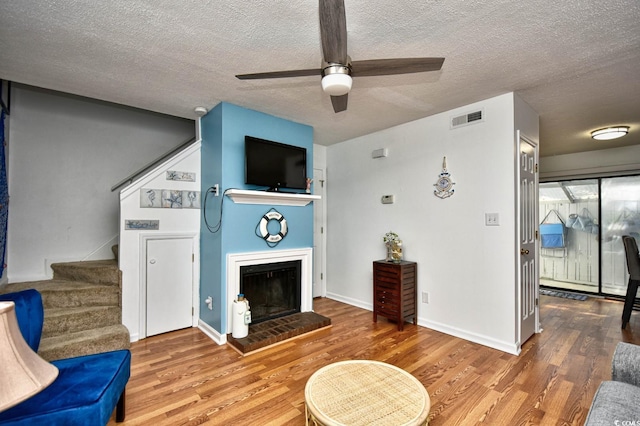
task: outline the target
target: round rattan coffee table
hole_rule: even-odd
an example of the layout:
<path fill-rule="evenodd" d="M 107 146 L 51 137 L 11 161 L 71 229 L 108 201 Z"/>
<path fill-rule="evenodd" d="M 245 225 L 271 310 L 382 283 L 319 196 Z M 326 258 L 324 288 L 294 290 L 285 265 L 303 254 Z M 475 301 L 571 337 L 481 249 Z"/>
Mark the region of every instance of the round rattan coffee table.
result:
<path fill-rule="evenodd" d="M 307 425 L 311 424 L 327 426 L 350 425 L 426 425 L 430 407 L 430 398 L 425 388 L 414 376 L 399 368 L 383 362 L 367 360 L 351 360 L 330 364 L 316 371 L 308 380 L 305 387 L 305 396 Z"/>

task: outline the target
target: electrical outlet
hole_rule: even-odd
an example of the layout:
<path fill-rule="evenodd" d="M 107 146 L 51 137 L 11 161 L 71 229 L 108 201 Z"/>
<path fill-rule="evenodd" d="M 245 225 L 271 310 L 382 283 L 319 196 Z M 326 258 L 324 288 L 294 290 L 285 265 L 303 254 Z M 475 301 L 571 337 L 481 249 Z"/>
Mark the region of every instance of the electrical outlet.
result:
<path fill-rule="evenodd" d="M 215 184 L 213 187 L 213 192 L 215 197 L 219 196 L 219 184 Z"/>
<path fill-rule="evenodd" d="M 429 293 L 427 292 L 422 292 L 422 303 L 429 304 Z"/>

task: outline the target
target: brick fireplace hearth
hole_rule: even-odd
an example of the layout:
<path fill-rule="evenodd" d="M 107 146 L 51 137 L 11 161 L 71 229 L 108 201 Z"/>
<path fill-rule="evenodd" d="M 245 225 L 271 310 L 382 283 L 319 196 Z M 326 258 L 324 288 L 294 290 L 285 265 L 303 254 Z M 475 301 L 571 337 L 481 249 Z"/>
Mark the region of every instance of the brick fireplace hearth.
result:
<path fill-rule="evenodd" d="M 274 319 L 269 320 L 253 325 L 249 325 L 249 333 L 247 337 L 237 339 L 229 335 L 228 340 L 228 344 L 244 355 L 260 350 L 275 344 L 301 335 L 316 330 L 327 327 L 332 324 L 330 319 L 314 312 L 305 312 L 303 313 L 297 313 Z"/>

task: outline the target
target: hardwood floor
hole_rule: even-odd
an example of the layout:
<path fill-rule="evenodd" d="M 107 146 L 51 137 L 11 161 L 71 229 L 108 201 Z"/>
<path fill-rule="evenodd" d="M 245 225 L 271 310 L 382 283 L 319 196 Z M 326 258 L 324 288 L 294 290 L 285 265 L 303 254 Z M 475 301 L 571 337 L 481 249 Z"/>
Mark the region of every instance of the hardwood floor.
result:
<path fill-rule="evenodd" d="M 411 373 L 424 384 L 431 398 L 430 425 L 582 425 L 600 381 L 610 379 L 611 356 L 618 340 L 640 344 L 640 313 L 634 313 L 626 330 L 620 330 L 622 302 L 591 298 L 584 302 L 541 295 L 541 319 L 544 331 L 526 342 L 519 357 L 407 323 L 402 332 L 383 318 L 373 324 L 371 312 L 327 299 L 314 299 L 314 310 L 332 319 L 332 327 L 311 333 L 243 358 L 232 348 L 217 345 L 197 329 L 187 329 L 145 339 L 132 345 L 132 373 L 127 388 L 126 420 L 123 425 L 305 425 L 304 386 L 312 373 L 326 364 L 345 359 L 373 359 L 393 364 Z M 108 425 L 116 425 L 113 417 Z"/>

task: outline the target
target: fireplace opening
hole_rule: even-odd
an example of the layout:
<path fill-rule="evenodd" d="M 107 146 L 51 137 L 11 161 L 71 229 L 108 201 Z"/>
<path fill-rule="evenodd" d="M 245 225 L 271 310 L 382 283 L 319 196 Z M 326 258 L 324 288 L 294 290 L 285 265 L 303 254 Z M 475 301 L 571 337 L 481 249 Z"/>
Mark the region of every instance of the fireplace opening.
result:
<path fill-rule="evenodd" d="M 252 324 L 300 312 L 301 300 L 301 260 L 245 266 L 240 266 L 240 292 L 244 294 L 250 305 L 252 320 Z"/>

